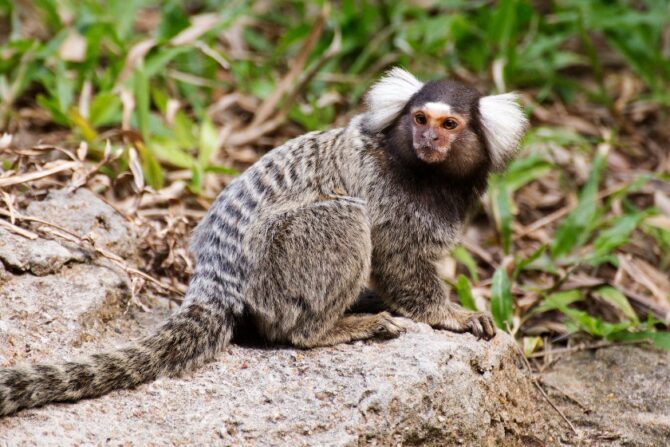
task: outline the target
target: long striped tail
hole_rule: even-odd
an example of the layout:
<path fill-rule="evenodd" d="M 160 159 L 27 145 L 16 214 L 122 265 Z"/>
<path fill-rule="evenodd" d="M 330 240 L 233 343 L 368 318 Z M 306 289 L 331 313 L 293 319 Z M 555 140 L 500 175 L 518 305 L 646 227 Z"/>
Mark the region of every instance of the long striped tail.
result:
<path fill-rule="evenodd" d="M 215 304 L 193 304 L 185 306 L 167 320 L 154 334 L 144 338 L 130 346 L 110 352 L 95 354 L 83 360 L 54 365 L 40 364 L 24 367 L 0 369 L 0 417 L 23 409 L 45 405 L 50 402 L 71 401 L 100 396 L 116 389 L 129 388 L 151 381 L 162 375 L 171 375 L 194 368 L 211 359 L 228 344 L 232 336 L 234 321 L 233 313 Z"/>

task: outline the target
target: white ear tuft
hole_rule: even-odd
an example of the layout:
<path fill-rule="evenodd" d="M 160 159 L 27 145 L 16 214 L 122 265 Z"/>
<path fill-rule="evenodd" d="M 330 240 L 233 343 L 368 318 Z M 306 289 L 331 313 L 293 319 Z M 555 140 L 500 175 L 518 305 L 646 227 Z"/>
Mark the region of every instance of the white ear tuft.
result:
<path fill-rule="evenodd" d="M 398 67 L 395 67 L 390 70 L 376 83 L 372 87 L 367 94 L 365 102 L 367 106 L 366 123 L 368 129 L 374 132 L 379 132 L 386 128 L 398 115 L 413 95 L 423 87 L 423 83 L 418 80 L 410 73 Z"/>
<path fill-rule="evenodd" d="M 512 158 L 527 127 L 528 122 L 518 102 L 518 95 L 513 93 L 482 97 L 479 101 L 481 120 L 485 136 L 487 140 L 494 171 L 500 171 L 504 169 L 508 161 Z"/>

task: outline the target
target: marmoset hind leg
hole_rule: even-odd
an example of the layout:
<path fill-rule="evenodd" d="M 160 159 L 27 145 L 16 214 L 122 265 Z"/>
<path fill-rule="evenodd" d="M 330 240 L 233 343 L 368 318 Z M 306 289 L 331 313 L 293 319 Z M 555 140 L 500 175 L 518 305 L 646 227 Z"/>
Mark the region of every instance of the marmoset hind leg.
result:
<path fill-rule="evenodd" d="M 388 338 L 397 336 L 405 330 L 388 313 L 344 315 L 364 287 L 369 275 L 371 254 L 370 227 L 364 201 L 346 196 L 332 196 L 325 200 L 301 206 L 286 207 L 264 215 L 256 225 L 245 246 L 251 260 L 247 298 L 247 306 L 262 334 L 272 341 L 287 342 L 303 348 L 331 345 L 376 337 Z"/>

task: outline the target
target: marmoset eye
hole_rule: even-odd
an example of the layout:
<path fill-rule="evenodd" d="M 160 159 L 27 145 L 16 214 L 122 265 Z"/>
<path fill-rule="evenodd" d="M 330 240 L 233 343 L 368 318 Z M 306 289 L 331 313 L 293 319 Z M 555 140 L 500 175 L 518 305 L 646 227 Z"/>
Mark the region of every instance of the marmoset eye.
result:
<path fill-rule="evenodd" d="M 445 129 L 452 130 L 458 127 L 459 123 L 455 119 L 451 118 L 447 118 L 443 123 L 442 125 Z"/>

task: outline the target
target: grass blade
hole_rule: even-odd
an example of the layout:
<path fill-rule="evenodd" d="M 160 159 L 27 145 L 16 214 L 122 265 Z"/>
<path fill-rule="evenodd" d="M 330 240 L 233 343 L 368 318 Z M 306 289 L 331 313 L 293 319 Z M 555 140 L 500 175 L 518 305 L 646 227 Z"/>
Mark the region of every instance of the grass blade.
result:
<path fill-rule="evenodd" d="M 476 262 L 470 253 L 462 246 L 459 246 L 452 250 L 451 256 L 466 267 L 471 277 L 475 282 L 479 281 Z"/>
<path fill-rule="evenodd" d="M 198 159 L 201 166 L 205 168 L 211 163 L 212 159 L 218 148 L 217 146 L 218 142 L 218 133 L 216 128 L 210 119 L 205 119 L 200 128 L 199 150 Z"/>
<path fill-rule="evenodd" d="M 630 304 L 626 296 L 614 287 L 608 286 L 597 288 L 593 293 L 614 306 L 618 309 L 628 318 L 633 321 L 638 322 L 639 320 L 637 315 Z"/>
<path fill-rule="evenodd" d="M 551 249 L 552 256 L 556 258 L 567 254 L 587 240 L 592 230 L 592 228 L 598 214 L 597 201 L 597 195 L 600 178 L 605 166 L 606 156 L 604 152 L 599 152 L 594 159 L 591 173 L 579 196 L 579 204 L 566 218 L 561 224 L 557 230 L 554 242 Z"/>
<path fill-rule="evenodd" d="M 472 292 L 471 286 L 467 277 L 461 274 L 458 278 L 455 287 L 459 296 L 460 303 L 464 308 L 470 310 L 475 311 L 477 310 Z"/>
<path fill-rule="evenodd" d="M 493 211 L 497 226 L 500 234 L 502 247 L 505 254 L 509 253 L 511 249 L 512 235 L 512 220 L 513 222 L 512 207 L 508 190 L 503 178 L 497 176 L 492 183 L 492 187 L 490 191 Z"/>
<path fill-rule="evenodd" d="M 512 327 L 513 321 L 513 300 L 510 288 L 510 282 L 506 271 L 500 266 L 494 274 L 492 281 L 491 292 L 491 309 L 493 318 L 497 326 L 502 329 L 507 331 Z"/>

